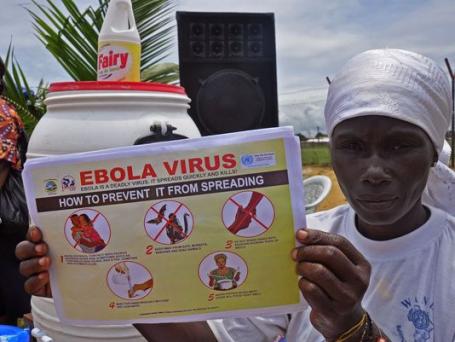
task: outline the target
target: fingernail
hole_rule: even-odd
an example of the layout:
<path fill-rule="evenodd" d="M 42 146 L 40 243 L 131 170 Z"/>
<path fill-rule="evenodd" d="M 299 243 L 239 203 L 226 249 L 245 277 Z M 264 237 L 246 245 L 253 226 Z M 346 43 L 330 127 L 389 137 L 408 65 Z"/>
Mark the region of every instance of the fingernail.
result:
<path fill-rule="evenodd" d="M 36 253 L 41 253 L 45 250 L 44 249 L 42 245 L 39 245 L 35 246 L 35 249 Z"/>
<path fill-rule="evenodd" d="M 44 258 L 40 258 L 38 262 L 40 264 L 38 265 L 44 266 L 47 262 L 47 258 L 43 257 Z"/>
<path fill-rule="evenodd" d="M 46 277 L 44 273 L 40 273 L 39 275 L 38 273 L 38 277 L 41 281 L 42 280 Z"/>
<path fill-rule="evenodd" d="M 32 239 L 36 241 L 40 239 L 39 230 L 35 227 L 34 226 L 31 233 Z"/>
<path fill-rule="evenodd" d="M 307 235 L 308 237 L 308 232 L 304 230 L 303 231 L 302 229 L 297 232 L 297 237 L 299 240 L 303 240 L 306 239 Z"/>
<path fill-rule="evenodd" d="M 296 260 L 297 258 L 297 249 L 293 249 L 291 253 L 291 256 L 293 260 Z"/>

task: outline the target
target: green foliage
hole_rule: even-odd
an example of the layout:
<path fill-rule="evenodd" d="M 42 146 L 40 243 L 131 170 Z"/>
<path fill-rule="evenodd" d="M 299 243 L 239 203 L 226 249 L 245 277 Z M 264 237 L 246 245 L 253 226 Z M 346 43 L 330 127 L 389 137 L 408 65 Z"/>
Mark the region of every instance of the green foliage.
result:
<path fill-rule="evenodd" d="M 151 66 L 141 72 L 141 80 L 153 80 L 154 82 L 165 83 L 176 83 L 179 73 L 179 66 L 174 63 L 160 63 Z"/>
<path fill-rule="evenodd" d="M 107 9 L 109 0 L 100 0 L 97 9 L 90 6 L 83 11 L 78 8 L 74 0 L 61 0 L 63 7 L 68 14 L 67 16 L 62 9 L 54 4 L 54 0 L 46 0 L 46 5 L 42 5 L 36 0 L 32 0 L 34 8 L 28 10 L 33 19 L 33 24 L 38 38 L 74 80 L 81 81 L 92 81 L 97 79 L 97 61 L 98 37 Z M 169 0 L 132 0 L 135 17 L 142 43 L 141 76 L 143 81 L 173 82 L 178 79 L 178 66 L 174 64 L 166 64 L 161 67 L 158 63 L 167 56 L 171 47 L 173 27 L 171 23 L 174 19 L 171 15 L 173 6 Z"/>
<path fill-rule="evenodd" d="M 35 91 L 32 91 L 31 87 L 20 65 L 14 55 L 14 50 L 11 43 L 4 60 L 6 71 L 4 78 L 5 86 L 5 90 L 3 96 L 7 101 L 15 105 L 17 111 L 24 123 L 27 133 L 30 134 L 38 121 L 44 114 L 46 110 L 44 102 L 47 90 L 47 88 L 42 79 Z"/>
<path fill-rule="evenodd" d="M 328 144 L 320 143 L 301 143 L 302 151 L 302 159 L 303 165 L 316 165 L 325 166 L 331 164 L 331 159 Z"/>
<path fill-rule="evenodd" d="M 303 142 L 307 141 L 308 139 L 305 135 L 301 133 L 298 133 L 296 134 L 300 141 Z"/>

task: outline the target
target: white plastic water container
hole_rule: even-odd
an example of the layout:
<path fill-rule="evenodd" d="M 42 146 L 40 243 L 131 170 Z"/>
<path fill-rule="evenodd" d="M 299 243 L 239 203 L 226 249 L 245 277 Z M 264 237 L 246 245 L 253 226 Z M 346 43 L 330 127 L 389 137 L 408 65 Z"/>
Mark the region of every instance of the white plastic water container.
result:
<path fill-rule="evenodd" d="M 27 154 L 28 158 L 97 150 L 122 146 L 131 146 L 139 139 L 150 135 L 149 141 L 169 140 L 187 137 L 199 137 L 200 133 L 192 120 L 187 113 L 190 101 L 182 87 L 153 83 L 125 82 L 67 82 L 51 84 L 46 101 L 47 112 L 37 124 L 30 139 Z M 170 132 L 173 126 L 176 129 Z"/>
<path fill-rule="evenodd" d="M 56 314 L 54 303 L 52 299 L 32 296 L 31 304 L 34 326 L 40 329 L 42 333 L 51 338 L 53 342 L 105 342 L 109 341 L 120 342 L 146 342 L 146 339 L 131 325 L 114 325 L 84 326 L 66 325 L 59 321 Z"/>
<path fill-rule="evenodd" d="M 27 157 L 32 158 L 78 152 L 90 151 L 122 146 L 128 146 L 139 143 L 197 137 L 201 136 L 196 126 L 187 113 L 190 101 L 182 87 L 161 84 L 117 82 L 68 82 L 51 84 L 46 101 L 47 111 L 34 130 L 29 142 Z M 61 323 L 57 317 L 53 300 L 48 298 L 32 297 L 32 312 L 35 325 L 56 342 L 82 342 L 95 341 L 138 342 L 146 341 L 132 325 L 99 326 L 72 326 Z"/>
<path fill-rule="evenodd" d="M 98 40 L 97 77 L 98 81 L 127 81 L 140 82 L 141 53 L 141 39 L 136 25 L 131 0 L 110 0 Z"/>

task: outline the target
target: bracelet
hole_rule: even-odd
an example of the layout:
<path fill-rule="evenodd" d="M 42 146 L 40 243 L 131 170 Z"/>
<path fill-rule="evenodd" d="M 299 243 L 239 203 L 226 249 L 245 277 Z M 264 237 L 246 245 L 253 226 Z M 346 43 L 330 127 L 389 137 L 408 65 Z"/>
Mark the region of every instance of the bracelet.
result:
<path fill-rule="evenodd" d="M 344 342 L 348 340 L 354 336 L 362 330 L 360 337 L 359 342 L 389 342 L 390 340 L 383 336 L 382 330 L 376 325 L 374 321 L 372 321 L 368 313 L 365 310 L 360 320 L 355 325 L 345 332 L 340 335 L 334 342 Z M 374 332 L 374 327 L 379 331 L 379 337 Z"/>
<path fill-rule="evenodd" d="M 372 329 L 374 326 L 376 327 L 378 331 L 380 336 L 375 339 L 375 342 L 388 342 L 389 340 L 383 336 L 382 330 L 377 326 L 375 322 L 370 320 L 371 325 L 372 323 Z"/>
<path fill-rule="evenodd" d="M 358 342 L 389 342 L 391 341 L 384 337 L 383 336 L 382 330 L 378 327 L 374 321 L 372 321 L 368 313 L 366 313 L 367 317 L 367 321 L 362 334 L 361 338 Z M 374 332 L 374 328 L 376 328 L 379 334 L 379 336 L 377 336 Z"/>
<path fill-rule="evenodd" d="M 355 325 L 345 332 L 340 335 L 336 340 L 336 342 L 343 342 L 347 340 L 353 336 L 365 325 L 364 330 L 366 326 L 367 327 L 368 327 L 368 323 L 369 317 L 366 311 L 365 310 L 360 320 Z M 362 337 L 361 342 L 363 339 Z M 364 333 L 366 333 L 365 330 Z M 364 324 L 367 323 L 366 325 Z"/>
<path fill-rule="evenodd" d="M 372 334 L 372 322 L 368 313 L 366 313 L 367 317 L 367 320 L 362 333 L 361 337 L 359 341 L 362 342 L 366 341 L 365 338 L 367 337 L 369 338 Z"/>

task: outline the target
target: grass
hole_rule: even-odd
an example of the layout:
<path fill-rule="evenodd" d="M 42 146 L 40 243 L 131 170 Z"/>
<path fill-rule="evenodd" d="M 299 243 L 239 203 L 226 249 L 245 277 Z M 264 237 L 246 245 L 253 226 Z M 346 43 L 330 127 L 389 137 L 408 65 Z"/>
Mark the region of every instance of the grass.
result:
<path fill-rule="evenodd" d="M 329 150 L 328 144 L 318 143 L 305 143 L 301 143 L 302 151 L 302 157 L 303 165 L 317 165 L 326 166 L 331 164 L 331 160 Z"/>

